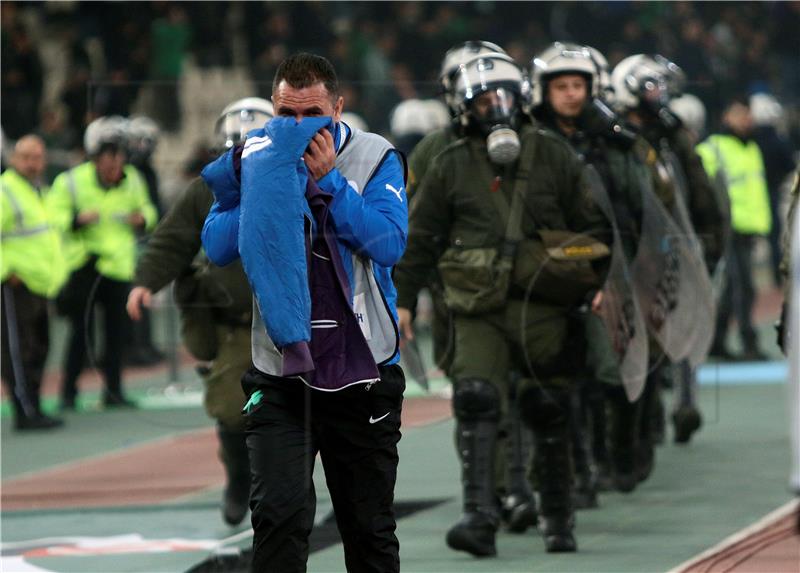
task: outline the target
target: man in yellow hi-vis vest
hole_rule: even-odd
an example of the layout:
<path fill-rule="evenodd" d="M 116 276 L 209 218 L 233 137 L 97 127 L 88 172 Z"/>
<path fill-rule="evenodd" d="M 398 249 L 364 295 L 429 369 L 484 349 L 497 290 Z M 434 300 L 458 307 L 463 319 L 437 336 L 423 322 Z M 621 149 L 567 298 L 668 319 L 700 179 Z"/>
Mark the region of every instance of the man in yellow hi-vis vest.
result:
<path fill-rule="evenodd" d="M 722 117 L 724 129 L 721 133 L 712 135 L 696 147 L 710 178 L 725 186 L 730 202 L 732 232 L 727 251 L 727 261 L 725 285 L 719 304 L 714 342 L 710 353 L 724 358 L 736 358 L 744 360 L 763 360 L 767 358 L 759 347 L 751 316 L 755 295 L 752 279 L 752 251 L 756 237 L 768 235 L 772 225 L 768 191 L 762 154 L 757 144 L 751 137 L 753 122 L 748 105 L 743 101 L 735 100 L 727 107 Z M 732 356 L 725 346 L 729 320 L 735 311 L 742 342 L 743 353 L 738 357 Z"/>
<path fill-rule="evenodd" d="M 11 161 L 11 167 L 0 176 L 0 217 L 2 228 L 0 236 L 0 276 L 2 282 L 2 379 L 7 385 L 13 406 L 16 430 L 48 429 L 62 426 L 62 420 L 43 414 L 40 405 L 40 389 L 49 346 L 48 300 L 55 295 L 64 283 L 67 273 L 63 255 L 60 233 L 51 226 L 51 216 L 46 207 L 40 182 L 46 166 L 46 153 L 43 141 L 36 136 L 28 135 L 17 141 Z"/>
<path fill-rule="evenodd" d="M 48 199 L 56 216 L 57 223 L 64 233 L 68 267 L 72 274 L 57 301 L 59 312 L 69 317 L 71 329 L 66 358 L 62 396 L 64 409 L 74 409 L 78 392 L 77 382 L 87 359 L 87 345 L 94 307 L 98 303 L 104 307 L 104 358 L 102 363 L 105 385 L 103 400 L 106 407 L 134 406 L 122 393 L 120 360 L 129 324 L 125 306 L 135 268 L 137 232 L 151 229 L 156 223 L 157 213 L 150 200 L 143 177 L 136 168 L 125 163 L 125 119 L 112 117 L 101 117 L 87 127 L 84 144 L 90 160 L 59 175 L 54 182 Z"/>

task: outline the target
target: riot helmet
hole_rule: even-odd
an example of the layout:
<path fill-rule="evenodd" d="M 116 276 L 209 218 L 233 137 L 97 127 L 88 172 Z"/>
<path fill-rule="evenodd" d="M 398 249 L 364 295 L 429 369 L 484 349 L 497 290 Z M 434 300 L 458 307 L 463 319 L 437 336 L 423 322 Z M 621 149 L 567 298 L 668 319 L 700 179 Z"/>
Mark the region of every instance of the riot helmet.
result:
<path fill-rule="evenodd" d="M 607 59 L 597 50 L 591 47 L 568 43 L 556 42 L 532 59 L 529 73 L 531 84 L 531 105 L 535 110 L 546 103 L 547 89 L 547 82 L 558 75 L 567 74 L 579 74 L 585 77 L 588 83 L 587 93 L 592 97 L 602 97 L 610 87 Z"/>
<path fill-rule="evenodd" d="M 410 153 L 414 146 L 427 134 L 437 129 L 447 126 L 451 120 L 446 106 L 437 100 L 408 99 L 398 104 L 393 110 L 390 117 L 390 131 L 392 139 L 399 150 L 406 154 Z"/>
<path fill-rule="evenodd" d="M 344 123 L 352 129 L 356 129 L 362 131 L 369 131 L 369 127 L 364 118 L 360 115 L 354 112 L 348 111 L 342 113 L 340 117 L 340 121 Z"/>
<path fill-rule="evenodd" d="M 783 105 L 772 95 L 768 93 L 759 92 L 750 96 L 749 101 L 749 105 L 754 124 L 757 126 L 771 126 L 775 127 L 779 126 L 784 117 Z"/>
<path fill-rule="evenodd" d="M 520 149 L 520 144 L 517 132 L 521 124 L 523 78 L 521 70 L 509 57 L 498 54 L 491 54 L 484 56 L 480 56 L 460 66 L 454 78 L 454 95 L 457 99 L 459 115 L 463 126 L 475 129 L 487 138 L 487 147 L 490 158 L 494 163 L 502 164 L 511 163 L 517 159 Z"/>
<path fill-rule="evenodd" d="M 137 116 L 130 119 L 127 125 L 127 143 L 131 161 L 136 164 L 148 160 L 157 146 L 160 134 L 160 130 L 156 122 L 145 116 Z"/>
<path fill-rule="evenodd" d="M 647 116 L 653 117 L 660 121 L 667 129 L 674 129 L 680 125 L 680 120 L 668 107 L 670 96 L 670 70 L 665 67 L 664 63 L 644 54 L 637 54 L 624 59 L 613 69 L 611 76 L 611 83 L 614 91 L 613 102 L 618 112 L 638 111 Z M 676 84 L 673 79 L 673 91 Z"/>
<path fill-rule="evenodd" d="M 94 157 L 108 150 L 127 152 L 127 140 L 128 120 L 120 116 L 102 116 L 92 121 L 87 127 L 84 134 L 84 148 L 86 152 L 90 157 Z"/>
<path fill-rule="evenodd" d="M 458 112 L 458 102 L 455 98 L 453 92 L 455 76 L 460 66 L 479 56 L 490 54 L 500 54 L 507 55 L 504 49 L 492 42 L 471 40 L 454 46 L 447 51 L 441 65 L 439 79 L 447 106 L 452 114 L 456 116 Z"/>
<path fill-rule="evenodd" d="M 689 93 L 685 93 L 679 97 L 670 100 L 669 105 L 670 109 L 678 116 L 683 124 L 699 138 L 705 132 L 706 116 L 706 108 L 700 99 L 694 95 Z"/>
<path fill-rule="evenodd" d="M 661 65 L 666 77 L 668 95 L 670 99 L 677 98 L 683 94 L 686 87 L 687 81 L 686 75 L 682 68 L 674 62 L 659 54 L 651 56 L 655 62 Z"/>
<path fill-rule="evenodd" d="M 235 101 L 226 106 L 217 120 L 215 128 L 215 133 L 223 150 L 228 149 L 244 141 L 248 132 L 254 129 L 262 127 L 270 119 L 274 118 L 274 109 L 272 103 L 265 99 L 256 97 L 247 97 Z"/>

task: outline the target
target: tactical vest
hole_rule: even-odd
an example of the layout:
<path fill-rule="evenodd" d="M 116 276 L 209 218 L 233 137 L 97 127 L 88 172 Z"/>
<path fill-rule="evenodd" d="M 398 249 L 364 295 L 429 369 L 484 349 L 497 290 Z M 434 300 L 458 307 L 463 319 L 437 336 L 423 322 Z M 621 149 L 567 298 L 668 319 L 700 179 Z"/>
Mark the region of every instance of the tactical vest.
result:
<path fill-rule="evenodd" d="M 352 252 L 352 289 L 353 295 L 352 308 L 377 365 L 385 364 L 396 354 L 399 340 L 396 326 L 389 307 L 377 283 L 373 271 L 372 260 Z M 337 156 L 335 166 L 352 187 L 361 195 L 387 154 L 395 148 L 381 136 L 351 128 L 351 136 L 343 145 Z M 257 305 L 254 299 L 252 331 L 252 353 L 254 366 L 268 375 L 280 376 L 282 365 L 282 355 L 268 335 Z"/>
<path fill-rule="evenodd" d="M 67 272 L 64 260 L 60 234 L 51 224 L 50 216 L 43 199 L 30 183 L 14 170 L 9 168 L 0 178 L 2 185 L 2 240 L 1 273 L 3 281 L 13 274 L 19 278 L 31 292 L 46 297 L 54 296 L 66 280 Z"/>
<path fill-rule="evenodd" d="M 710 178 L 714 179 L 721 170 L 730 201 L 731 215 L 731 226 L 737 233 L 767 235 L 771 228 L 771 212 L 762 156 L 756 142 L 752 140 L 745 143 L 734 135 L 711 135 L 707 140 L 698 145 L 696 149 Z"/>

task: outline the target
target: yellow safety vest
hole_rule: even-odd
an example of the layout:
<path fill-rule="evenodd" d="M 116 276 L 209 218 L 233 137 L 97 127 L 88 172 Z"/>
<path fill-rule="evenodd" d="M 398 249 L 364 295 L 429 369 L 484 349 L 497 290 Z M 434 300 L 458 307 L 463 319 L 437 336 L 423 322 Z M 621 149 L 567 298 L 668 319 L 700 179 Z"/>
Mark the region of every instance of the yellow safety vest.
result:
<path fill-rule="evenodd" d="M 13 169 L 9 169 L 0 176 L 0 185 L 2 189 L 0 200 L 0 217 L 2 221 L 0 260 L 0 274 L 3 281 L 14 275 L 20 279 L 31 292 L 49 298 L 55 296 L 64 284 L 68 275 L 59 231 L 52 224 L 52 216 L 48 212 L 44 199 L 30 182 Z"/>
<path fill-rule="evenodd" d="M 716 178 L 720 169 L 730 200 L 732 229 L 738 233 L 764 235 L 770 232 L 772 221 L 767 185 L 764 172 L 764 165 L 761 152 L 755 141 L 744 142 L 733 135 L 716 134 L 711 136 L 695 148 L 701 158 L 706 171 L 712 180 Z"/>
<path fill-rule="evenodd" d="M 126 220 L 132 213 L 139 212 L 145 217 L 145 229 L 151 230 L 157 222 L 157 212 L 150 200 L 145 181 L 137 169 L 129 164 L 124 167 L 124 176 L 117 186 L 107 189 L 102 187 L 98 180 L 94 163 L 86 162 L 59 175 L 54 181 L 48 200 L 60 229 L 64 232 L 67 263 L 70 272 L 82 267 L 91 256 L 97 256 L 96 270 L 103 276 L 117 281 L 129 281 L 133 278 L 137 251 L 137 240 L 134 229 Z M 74 218 L 80 213 L 94 211 L 99 214 L 99 221 L 73 229 Z"/>

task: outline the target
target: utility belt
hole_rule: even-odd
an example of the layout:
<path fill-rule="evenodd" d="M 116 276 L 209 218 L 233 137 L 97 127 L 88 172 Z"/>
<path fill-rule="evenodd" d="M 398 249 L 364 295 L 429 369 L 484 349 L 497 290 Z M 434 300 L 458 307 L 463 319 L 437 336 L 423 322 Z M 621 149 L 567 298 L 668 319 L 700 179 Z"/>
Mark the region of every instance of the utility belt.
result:
<path fill-rule="evenodd" d="M 539 300 L 563 306 L 573 306 L 583 302 L 588 292 L 602 287 L 602 276 L 594 270 L 593 262 L 609 256 L 610 252 L 606 245 L 586 235 L 564 231 L 543 231 L 538 232 L 536 237 L 521 240 L 517 243 L 507 241 L 501 248 L 470 248 L 454 247 L 447 249 L 440 259 L 438 267 L 444 288 L 444 299 L 449 308 L 458 313 L 471 315 L 491 312 L 502 308 L 509 299 L 522 300 Z"/>

